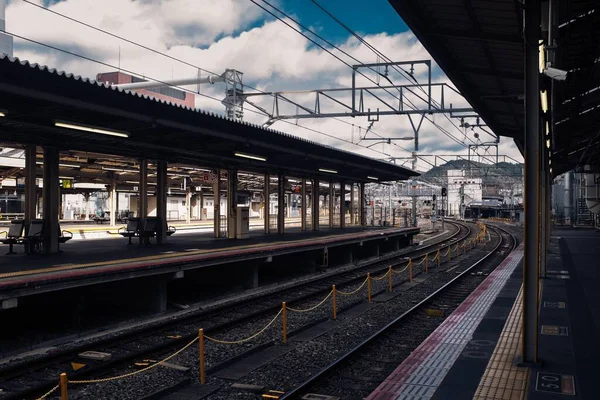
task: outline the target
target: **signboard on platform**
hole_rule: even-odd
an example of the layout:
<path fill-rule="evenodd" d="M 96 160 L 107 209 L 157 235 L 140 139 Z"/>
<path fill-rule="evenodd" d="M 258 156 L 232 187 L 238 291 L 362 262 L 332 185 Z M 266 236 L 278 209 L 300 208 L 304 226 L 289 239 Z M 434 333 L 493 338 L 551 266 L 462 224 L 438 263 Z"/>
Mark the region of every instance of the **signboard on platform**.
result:
<path fill-rule="evenodd" d="M 564 336 L 568 336 L 568 327 L 564 326 L 548 325 L 542 325 L 541 328 L 541 334 L 545 335 Z"/>
<path fill-rule="evenodd" d="M 63 179 L 62 182 L 62 188 L 65 189 L 72 189 L 73 187 L 73 180 L 69 179 Z"/>
<path fill-rule="evenodd" d="M 536 391 L 540 391 L 573 396 L 575 395 L 575 390 L 574 379 L 572 375 L 566 375 L 543 372 L 538 372 L 536 380 Z"/>
<path fill-rule="evenodd" d="M 212 183 L 216 182 L 217 175 L 211 172 L 204 172 L 202 175 L 202 182 L 207 183 Z"/>

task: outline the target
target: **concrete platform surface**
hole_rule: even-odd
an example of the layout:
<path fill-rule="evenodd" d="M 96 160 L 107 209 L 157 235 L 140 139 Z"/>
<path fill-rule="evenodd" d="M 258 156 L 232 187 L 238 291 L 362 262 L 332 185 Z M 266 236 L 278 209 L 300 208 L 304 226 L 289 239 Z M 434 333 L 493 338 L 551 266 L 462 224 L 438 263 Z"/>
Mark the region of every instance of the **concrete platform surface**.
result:
<path fill-rule="evenodd" d="M 303 231 L 298 228 L 289 228 L 285 235 L 253 233 L 249 239 L 241 240 L 215 239 L 209 234 L 183 234 L 169 238 L 169 243 L 164 245 L 127 245 L 127 239 L 72 241 L 61 246 L 63 253 L 51 255 L 38 254 L 30 255 L 20 254 L 0 257 L 0 290 L 19 285 L 58 279 L 71 279 L 92 274 L 106 274 L 117 271 L 130 271 L 172 265 L 210 262 L 214 264 L 216 260 L 243 256 L 266 257 L 271 255 L 310 250 L 384 238 L 390 235 L 412 235 L 418 232 L 418 228 L 390 228 L 353 226 L 345 229 L 324 229 L 317 232 Z"/>

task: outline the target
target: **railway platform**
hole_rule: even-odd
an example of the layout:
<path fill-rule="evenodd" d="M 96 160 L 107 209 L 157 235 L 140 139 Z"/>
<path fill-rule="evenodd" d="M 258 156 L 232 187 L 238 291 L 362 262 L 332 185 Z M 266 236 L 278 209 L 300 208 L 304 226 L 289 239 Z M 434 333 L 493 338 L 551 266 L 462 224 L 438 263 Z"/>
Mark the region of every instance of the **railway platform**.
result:
<path fill-rule="evenodd" d="M 548 266 L 545 275 L 541 280 L 540 315 L 538 326 L 539 363 L 534 365 L 520 364 L 522 323 L 522 268 L 523 246 L 517 247 L 485 281 L 369 396 L 367 400 L 400 399 L 548 399 L 595 398 L 595 362 L 600 356 L 596 342 L 600 334 L 600 295 L 597 289 L 598 264 L 597 259 L 600 254 L 600 234 L 591 231 L 568 229 L 553 229 L 548 255 Z"/>
<path fill-rule="evenodd" d="M 126 245 L 127 239 L 117 240 L 91 239 L 83 241 L 73 241 L 64 247 L 64 253 L 52 255 L 13 255 L 0 258 L 0 300 L 4 309 L 17 307 L 21 298 L 87 287 L 95 290 L 101 285 L 127 283 L 126 291 L 141 291 L 154 301 L 161 298 L 158 312 L 166 307 L 166 287 L 185 276 L 185 281 L 206 283 L 212 279 L 216 281 L 226 279 L 234 285 L 237 279 L 244 286 L 257 287 L 262 269 L 288 269 L 330 267 L 380 255 L 410 245 L 419 228 L 385 228 L 351 226 L 342 232 L 338 229 L 324 229 L 317 232 L 302 231 L 298 228 L 290 228 L 285 236 L 254 233 L 249 239 L 241 240 L 214 239 L 208 234 L 179 234 L 164 245 Z M 97 291 L 104 297 L 116 288 L 107 286 Z"/>

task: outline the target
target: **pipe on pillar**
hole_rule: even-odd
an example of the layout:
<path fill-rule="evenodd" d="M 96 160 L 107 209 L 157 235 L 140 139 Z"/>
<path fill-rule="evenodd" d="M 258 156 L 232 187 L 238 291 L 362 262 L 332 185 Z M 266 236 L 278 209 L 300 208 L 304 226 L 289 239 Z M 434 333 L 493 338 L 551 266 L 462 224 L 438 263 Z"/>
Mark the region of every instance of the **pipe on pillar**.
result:
<path fill-rule="evenodd" d="M 344 229 L 345 227 L 345 218 L 346 214 L 345 209 L 345 182 L 341 180 L 340 185 L 340 229 Z"/>
<path fill-rule="evenodd" d="M 285 224 L 285 176 L 282 174 L 278 174 L 278 206 L 277 229 L 277 233 L 281 235 L 284 234 Z"/>
<path fill-rule="evenodd" d="M 221 190 L 220 169 L 215 169 L 215 175 L 216 177 L 213 183 L 213 198 L 214 196 L 213 205 L 213 221 L 214 237 L 217 238 L 221 237 L 221 225 L 220 210 Z"/>
<path fill-rule="evenodd" d="M 538 270 L 539 266 L 539 213 L 540 167 L 542 160 L 540 148 L 539 81 L 539 43 L 540 35 L 541 5 L 540 0 L 527 0 L 525 7 L 525 149 L 525 188 L 524 211 L 525 215 L 524 232 L 523 289 L 523 303 L 522 362 L 527 363 L 536 363 L 538 358 L 537 345 L 539 290 Z"/>
<path fill-rule="evenodd" d="M 36 183 L 36 145 L 27 145 L 25 151 L 25 157 L 26 161 L 25 168 L 25 204 L 24 217 L 25 229 L 28 230 L 31 220 L 36 219 L 37 192 Z"/>
<path fill-rule="evenodd" d="M 237 205 L 237 170 L 228 170 L 227 179 L 227 237 L 230 239 L 236 239 L 236 227 Z"/>
<path fill-rule="evenodd" d="M 157 239 L 157 244 L 166 244 L 167 232 L 167 160 L 157 160 L 157 169 L 156 206 L 158 220 Z"/>
<path fill-rule="evenodd" d="M 354 200 L 355 202 L 354 189 L 354 183 L 350 183 L 350 203 L 349 207 L 350 221 L 350 225 L 354 225 L 355 223 L 354 215 L 355 211 Z"/>
<path fill-rule="evenodd" d="M 44 152 L 43 177 L 43 216 L 44 218 L 43 237 L 44 253 L 59 253 L 59 217 L 58 213 L 59 199 L 59 153 L 58 149 L 45 147 Z"/>
<path fill-rule="evenodd" d="M 360 223 L 361 227 L 366 225 L 365 203 L 365 183 L 363 182 L 361 184 L 360 182 L 359 192 L 358 203 L 359 211 Z"/>
<path fill-rule="evenodd" d="M 314 177 L 311 189 L 312 208 L 311 212 L 312 220 L 312 231 L 318 231 L 319 229 L 320 216 L 319 213 L 319 203 L 320 199 L 319 190 L 320 186 L 319 185 L 319 179 Z"/>
<path fill-rule="evenodd" d="M 334 183 L 330 181 L 329 184 L 329 197 L 328 201 L 329 217 L 329 228 L 333 228 L 334 226 Z"/>
<path fill-rule="evenodd" d="M 264 213 L 263 211 L 264 221 L 264 233 L 266 234 L 270 233 L 270 174 L 265 172 L 264 176 L 263 199 L 263 205 Z"/>
<path fill-rule="evenodd" d="M 306 231 L 307 226 L 306 222 L 307 210 L 306 204 L 307 206 L 306 195 L 306 179 L 302 177 L 301 184 L 301 201 L 300 205 L 301 209 L 301 229 L 302 231 Z"/>

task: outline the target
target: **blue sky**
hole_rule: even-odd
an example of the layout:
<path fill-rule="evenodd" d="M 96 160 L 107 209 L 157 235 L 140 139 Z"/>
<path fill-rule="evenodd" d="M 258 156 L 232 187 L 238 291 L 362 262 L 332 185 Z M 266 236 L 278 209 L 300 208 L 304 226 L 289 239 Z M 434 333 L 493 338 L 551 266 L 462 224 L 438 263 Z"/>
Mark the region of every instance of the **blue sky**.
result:
<path fill-rule="evenodd" d="M 372 0 L 368 1 L 362 0 L 319 0 L 319 4 L 325 8 L 352 29 L 362 35 L 375 34 L 384 32 L 392 34 L 408 31 L 407 27 L 387 0 Z M 310 0 L 274 0 L 269 2 L 287 13 L 292 15 L 303 24 L 317 29 L 319 34 L 336 44 L 346 41 L 349 35 L 347 31 L 327 15 Z M 48 6 L 59 2 L 62 0 L 43 0 L 44 5 Z M 264 24 L 264 19 L 255 21 L 250 27 L 256 27 Z M 249 28 L 249 26 L 242 26 L 238 32 Z M 275 19 L 267 15 L 267 20 Z M 265 4 L 260 4 L 268 8 Z"/>
<path fill-rule="evenodd" d="M 368 1 L 362 0 L 319 0 L 319 4 L 352 29 L 363 35 L 368 34 L 375 34 L 384 32 L 392 34 L 408 31 L 407 27 L 387 0 L 372 0 Z M 345 29 L 327 15 L 310 0 L 279 0 L 285 13 L 293 13 L 303 24 L 319 29 L 319 34 L 336 43 L 344 42 L 350 36 Z"/>

